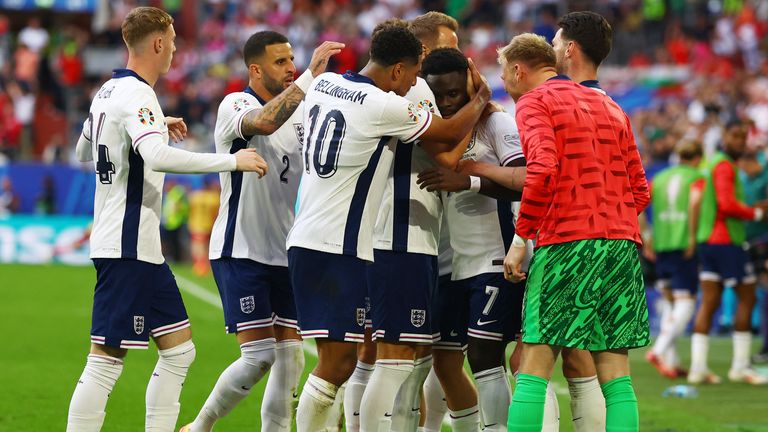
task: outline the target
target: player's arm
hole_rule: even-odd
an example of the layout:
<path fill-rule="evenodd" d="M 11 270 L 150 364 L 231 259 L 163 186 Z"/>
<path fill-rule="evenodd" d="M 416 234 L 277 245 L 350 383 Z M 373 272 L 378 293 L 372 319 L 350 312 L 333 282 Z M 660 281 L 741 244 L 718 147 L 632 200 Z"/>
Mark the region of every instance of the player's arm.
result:
<path fill-rule="evenodd" d="M 503 166 L 469 160 L 460 162 L 459 167 L 459 171 L 468 175 L 483 177 L 511 190 L 515 191 L 522 192 L 524 185 L 527 170 L 525 164 L 519 165 L 514 164 Z"/>
<path fill-rule="evenodd" d="M 735 193 L 735 171 L 732 165 L 726 161 L 721 161 L 714 169 L 712 174 L 718 211 L 722 212 L 724 216 L 746 220 L 763 220 L 765 215 L 762 208 L 753 208 L 737 200 Z"/>
<path fill-rule="evenodd" d="M 700 179 L 692 183 L 690 191 L 688 206 L 688 245 L 684 254 L 685 258 L 691 258 L 695 253 L 697 241 L 697 234 L 704 184 L 704 179 Z"/>
<path fill-rule="evenodd" d="M 470 175 L 463 172 L 458 172 L 442 167 L 436 167 L 419 173 L 417 183 L 421 189 L 425 189 L 429 191 L 437 191 L 456 192 L 466 190 L 472 190 L 488 197 L 510 201 L 519 201 L 522 196 L 521 192 L 513 190 L 488 178 L 481 176 Z M 499 166 L 500 171 L 509 170 L 516 170 L 521 166 L 525 166 L 525 158 L 519 158 L 509 162 L 506 166 Z"/>
<path fill-rule="evenodd" d="M 93 160 L 93 153 L 92 145 L 90 137 L 90 120 L 86 119 L 86 121 L 84 122 L 82 131 L 77 142 L 75 152 L 76 152 L 76 156 L 80 162 L 88 162 Z"/>
<path fill-rule="evenodd" d="M 293 84 L 261 108 L 252 110 L 246 113 L 240 122 L 240 131 L 243 136 L 264 135 L 270 135 L 278 129 L 289 119 L 303 99 L 314 77 L 324 72 L 330 57 L 340 52 L 345 47 L 343 43 L 324 41 L 314 52 L 309 67 Z"/>
<path fill-rule="evenodd" d="M 155 138 L 147 138 L 138 143 L 134 143 L 134 147 L 149 167 L 154 171 L 172 173 L 206 173 L 236 171 L 254 171 L 262 178 L 267 173 L 267 165 L 263 158 L 253 149 L 242 149 L 234 154 L 206 153 L 198 153 L 170 147 L 159 136 Z"/>
<path fill-rule="evenodd" d="M 628 144 L 627 151 L 628 158 L 626 166 L 637 214 L 643 212 L 650 202 L 650 194 L 647 180 L 638 148 L 635 141 L 629 118 L 625 115 L 626 126 L 623 132 L 627 135 L 624 138 Z"/>
<path fill-rule="evenodd" d="M 534 98 L 524 96 L 518 100 L 518 109 L 516 113 L 516 122 L 520 130 L 520 135 L 523 145 L 526 150 L 527 171 L 522 194 L 520 213 L 516 230 L 516 234 L 523 239 L 534 239 L 541 225 L 541 220 L 549 209 L 554 195 L 554 187 L 555 179 L 559 165 L 553 124 L 546 106 L 540 101 Z"/>

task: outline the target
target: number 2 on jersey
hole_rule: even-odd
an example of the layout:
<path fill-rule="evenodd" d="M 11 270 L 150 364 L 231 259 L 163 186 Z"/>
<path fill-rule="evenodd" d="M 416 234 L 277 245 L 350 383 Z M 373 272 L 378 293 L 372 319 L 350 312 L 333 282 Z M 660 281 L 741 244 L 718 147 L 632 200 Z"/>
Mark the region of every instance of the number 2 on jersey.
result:
<path fill-rule="evenodd" d="M 280 181 L 283 183 L 287 184 L 288 182 L 286 175 L 290 168 L 290 160 L 288 156 L 283 154 L 282 158 L 282 162 L 286 165 L 283 171 L 281 172 L 280 177 Z"/>
<path fill-rule="evenodd" d="M 337 171 L 341 145 L 345 134 L 346 124 L 343 114 L 338 110 L 335 109 L 328 112 L 325 117 L 314 140 L 314 144 L 312 152 L 312 165 L 320 178 L 327 178 L 333 176 Z M 307 138 L 308 144 L 313 139 L 315 128 L 320 112 L 320 106 L 316 105 L 311 108 L 309 113 L 310 121 L 310 129 Z M 310 146 L 307 144 L 305 152 L 305 169 L 308 174 L 310 171 Z M 326 143 L 331 122 L 333 122 L 333 130 L 330 136 L 330 140 L 326 146 Z"/>
<path fill-rule="evenodd" d="M 112 176 L 115 172 L 115 166 L 110 160 L 108 147 L 105 145 L 99 144 L 101 134 L 105 121 L 106 113 L 100 113 L 95 135 L 94 134 L 94 124 L 93 114 L 89 113 L 90 136 L 92 139 L 92 143 L 96 145 L 97 150 L 96 167 L 96 174 L 97 172 L 100 184 L 112 184 Z"/>

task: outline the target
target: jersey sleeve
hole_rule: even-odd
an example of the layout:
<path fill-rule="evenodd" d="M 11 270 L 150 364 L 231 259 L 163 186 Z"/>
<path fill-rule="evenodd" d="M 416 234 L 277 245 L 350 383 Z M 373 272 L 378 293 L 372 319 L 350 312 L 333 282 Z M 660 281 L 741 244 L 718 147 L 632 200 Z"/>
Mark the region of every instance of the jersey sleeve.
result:
<path fill-rule="evenodd" d="M 725 216 L 745 220 L 752 220 L 755 216 L 755 209 L 741 202 L 736 198 L 735 183 L 735 177 L 737 174 L 729 161 L 722 161 L 713 169 L 713 180 L 717 205 L 717 210 Z"/>
<path fill-rule="evenodd" d="M 514 117 L 508 113 L 504 112 L 498 112 L 492 114 L 488 119 L 486 131 L 488 138 L 499 161 L 501 166 L 505 166 L 512 161 L 524 157 L 518 131 Z"/>
<path fill-rule="evenodd" d="M 625 113 L 625 122 L 626 126 L 624 130 L 625 135 L 624 140 L 627 144 L 627 162 L 626 167 L 629 178 L 633 199 L 637 214 L 641 214 L 650 203 L 650 193 L 646 175 L 642 164 L 642 160 L 637 147 L 629 118 Z"/>
<path fill-rule="evenodd" d="M 380 117 L 377 124 L 378 130 L 378 135 L 395 137 L 404 143 L 412 143 L 422 135 L 429 127 L 432 121 L 432 112 L 428 110 L 418 108 L 417 105 L 402 97 L 397 96 L 393 93 L 388 93 L 382 105 Z"/>
<path fill-rule="evenodd" d="M 151 89 L 147 88 L 135 91 L 137 94 L 126 103 L 126 111 L 124 123 L 127 132 L 131 138 L 134 151 L 137 151 L 139 145 L 144 141 L 150 139 L 162 139 L 167 146 L 167 140 L 164 139 L 165 131 L 165 122 L 163 114 L 155 94 Z"/>
<path fill-rule="evenodd" d="M 235 138 L 248 139 L 241 133 L 241 126 L 244 116 L 250 112 L 262 108 L 259 104 L 241 93 L 228 95 L 221 103 L 219 107 L 215 129 L 217 137 L 231 143 Z"/>

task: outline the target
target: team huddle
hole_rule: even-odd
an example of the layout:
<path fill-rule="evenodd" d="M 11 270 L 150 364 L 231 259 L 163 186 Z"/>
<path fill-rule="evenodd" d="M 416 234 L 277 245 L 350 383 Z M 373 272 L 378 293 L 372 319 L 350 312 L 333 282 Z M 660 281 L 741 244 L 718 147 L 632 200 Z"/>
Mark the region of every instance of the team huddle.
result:
<path fill-rule="evenodd" d="M 347 431 L 439 431 L 447 412 L 453 431 L 559 431 L 557 400 L 549 380 L 556 357 L 562 355 L 576 431 L 639 430 L 637 403 L 629 373 L 627 350 L 649 344 L 648 314 L 638 252 L 641 243 L 638 216 L 651 200 L 628 117 L 599 87 L 596 70 L 611 50 L 612 30 L 603 17 L 586 11 L 564 15 L 552 45 L 536 34 L 520 34 L 498 52 L 505 89 L 517 102 L 514 116 L 492 103 L 488 82 L 458 48 L 456 20 L 433 11 L 408 21 L 393 18 L 376 26 L 371 37 L 370 60 L 360 72 L 325 73 L 329 59 L 345 45 L 326 41 L 315 50 L 308 69 L 296 79 L 290 40 L 273 30 L 253 33 L 243 48 L 249 86 L 226 96 L 219 106 L 215 130 L 216 154 L 191 153 L 167 145 L 187 134 L 183 119 L 164 116 L 152 86 L 169 69 L 174 49 L 173 18 L 159 9 L 141 6 L 127 16 L 121 28 L 129 54 L 127 68 L 116 70 L 95 96 L 76 149 L 80 161 L 93 161 L 97 175 L 91 254 L 97 274 L 89 356 L 69 406 L 68 431 L 100 431 L 109 396 L 120 375 L 128 348 L 147 348 L 151 336 L 160 354 L 146 391 L 146 431 L 173 431 L 179 418 L 181 388 L 196 354 L 188 317 L 178 288 L 160 249 L 159 222 L 164 173 L 220 173 L 221 199 L 209 246 L 211 267 L 221 296 L 226 332 L 235 334 L 242 354 L 224 370 L 196 417 L 181 431 L 211 431 L 269 371 L 261 412 L 262 431 L 321 432 L 334 420 L 335 407 L 342 404 Z M 301 389 L 304 339 L 316 339 L 318 362 Z M 505 359 L 506 346 L 516 340 L 513 357 Z M 508 371 L 517 382 L 512 396 Z M 463 369 L 466 356 L 473 377 Z M 292 401 L 300 393 L 295 416 Z"/>

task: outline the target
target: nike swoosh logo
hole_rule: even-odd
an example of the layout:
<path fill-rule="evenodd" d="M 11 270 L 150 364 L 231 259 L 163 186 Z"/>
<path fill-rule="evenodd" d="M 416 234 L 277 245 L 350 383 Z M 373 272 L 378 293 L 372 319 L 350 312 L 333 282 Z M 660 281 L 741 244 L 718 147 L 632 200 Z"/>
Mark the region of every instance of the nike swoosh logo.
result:
<path fill-rule="evenodd" d="M 353 411 L 353 416 L 359 416 L 360 414 L 360 413 L 355 411 L 354 413 Z"/>
<path fill-rule="evenodd" d="M 488 324 L 494 323 L 495 322 L 499 320 L 481 321 L 479 318 L 476 325 L 481 326 Z"/>
<path fill-rule="evenodd" d="M 245 391 L 249 391 L 251 388 L 245 386 L 241 386 L 241 389 Z"/>
<path fill-rule="evenodd" d="M 420 410 L 420 408 L 412 408 L 411 411 L 414 412 L 419 412 Z"/>
<path fill-rule="evenodd" d="M 452 331 L 448 334 L 452 337 L 454 337 L 458 336 L 458 333 L 454 331 Z"/>
<path fill-rule="evenodd" d="M 385 412 L 384 416 L 387 417 L 392 417 L 392 413 L 387 413 Z"/>
<path fill-rule="evenodd" d="M 483 429 L 497 425 L 497 423 L 492 423 L 494 424 L 490 424 L 484 425 Z"/>

